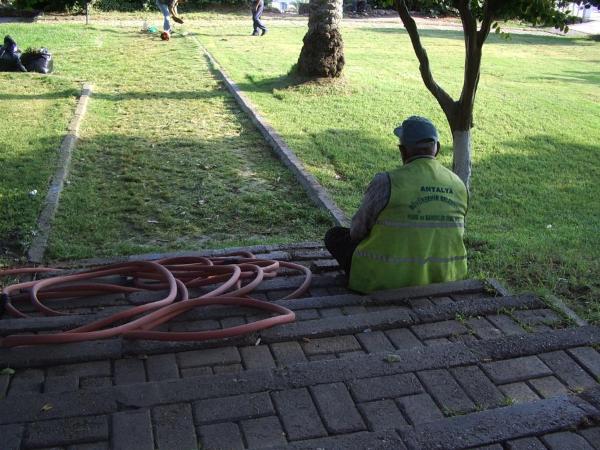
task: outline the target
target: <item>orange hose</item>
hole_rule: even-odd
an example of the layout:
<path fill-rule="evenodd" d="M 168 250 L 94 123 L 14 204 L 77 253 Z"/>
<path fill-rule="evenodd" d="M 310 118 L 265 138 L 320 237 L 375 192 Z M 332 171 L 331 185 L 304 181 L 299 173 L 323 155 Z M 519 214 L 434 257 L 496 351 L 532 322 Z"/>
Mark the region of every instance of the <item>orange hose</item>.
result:
<path fill-rule="evenodd" d="M 301 265 L 288 262 L 258 259 L 248 251 L 211 258 L 199 257 L 180 257 L 151 261 L 140 261 L 110 265 L 91 269 L 78 273 L 13 284 L 2 288 L 2 299 L 9 314 L 18 317 L 29 317 L 13 305 L 12 299 L 22 301 L 27 298 L 41 314 L 53 316 L 65 314 L 43 304 L 43 300 L 52 299 L 66 300 L 78 297 L 86 297 L 104 293 L 127 293 L 169 289 L 164 298 L 127 309 L 76 328 L 51 334 L 11 335 L 0 339 L 0 347 L 10 347 L 24 345 L 55 344 L 109 338 L 120 335 L 129 339 L 182 340 L 197 340 L 216 339 L 241 335 L 296 320 L 295 314 L 285 307 L 246 297 L 266 279 L 275 277 L 279 268 L 284 267 L 303 272 L 305 277 L 300 286 L 285 299 L 298 297 L 308 290 L 312 275 L 309 269 Z M 193 308 L 215 304 L 244 306 L 271 312 L 279 315 L 247 324 L 224 329 L 196 332 L 166 332 L 152 330 Z M 60 269 L 41 267 L 1 270 L 0 276 L 16 275 L 56 271 Z M 120 274 L 132 278 L 133 286 L 97 282 L 99 278 Z M 211 285 L 213 290 L 190 300 L 188 289 Z"/>

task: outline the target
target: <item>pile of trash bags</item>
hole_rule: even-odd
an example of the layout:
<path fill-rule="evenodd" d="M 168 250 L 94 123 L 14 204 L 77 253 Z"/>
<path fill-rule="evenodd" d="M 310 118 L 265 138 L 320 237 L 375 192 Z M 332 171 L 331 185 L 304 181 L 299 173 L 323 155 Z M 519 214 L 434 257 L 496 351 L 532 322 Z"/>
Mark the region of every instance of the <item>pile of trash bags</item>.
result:
<path fill-rule="evenodd" d="M 4 45 L 0 47 L 0 71 L 9 71 L 36 72 L 44 74 L 52 73 L 53 68 L 53 61 L 51 53 L 46 48 L 36 49 L 27 49 L 24 53 L 19 50 L 16 43 L 8 34 L 4 39 Z"/>

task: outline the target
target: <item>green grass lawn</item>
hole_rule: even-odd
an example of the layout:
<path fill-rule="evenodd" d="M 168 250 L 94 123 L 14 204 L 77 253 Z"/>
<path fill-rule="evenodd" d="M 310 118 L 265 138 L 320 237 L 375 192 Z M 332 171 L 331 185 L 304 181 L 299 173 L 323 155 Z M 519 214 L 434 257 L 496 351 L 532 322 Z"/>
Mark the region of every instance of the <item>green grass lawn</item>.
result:
<path fill-rule="evenodd" d="M 68 183 L 65 187 L 50 237 L 47 258 L 58 260 L 184 249 L 193 249 L 318 239 L 330 223 L 326 214 L 314 207 L 289 173 L 272 155 L 270 149 L 210 71 L 194 42 L 179 35 L 168 43 L 133 29 L 44 24 L 40 25 L 10 25 L 5 28 L 22 47 L 45 44 L 54 52 L 57 72 L 48 77 L 37 77 L 26 74 L 0 74 L 0 92 L 11 92 L 11 85 L 23 83 L 11 104 L 4 106 L 3 117 L 9 118 L 15 112 L 14 130 L 0 127 L 0 142 L 13 140 L 20 127 L 28 127 L 26 135 L 3 163 L 14 176 L 19 201 L 29 207 L 27 215 L 19 214 L 20 220 L 3 225 L 1 240 L 11 241 L 14 233 L 26 233 L 32 230 L 52 172 L 57 149 L 71 114 L 81 81 L 90 81 L 95 87 L 81 131 L 81 139 L 74 152 Z M 31 105 L 52 100 L 58 106 L 19 111 L 20 104 Z M 20 204 L 3 195 L 3 207 L 8 211 L 19 210 Z M 22 252 L 29 242 L 25 237 L 18 249 Z M 43 123 L 43 130 L 37 130 L 30 122 Z M 38 189 L 38 195 L 31 199 L 28 193 L 32 189 Z M 33 83 L 41 84 L 45 89 L 35 89 Z M 34 153 L 36 164 L 29 164 Z"/>
<path fill-rule="evenodd" d="M 472 193 L 467 232 L 471 277 L 488 276 L 499 278 L 516 290 L 532 289 L 543 295 L 552 293 L 568 300 L 585 317 L 600 322 L 600 201 L 594 186 L 600 178 L 600 128 L 600 79 L 597 72 L 600 44 L 590 40 L 540 36 L 513 35 L 510 41 L 491 36 L 484 49 L 483 66 L 475 113 Z M 230 23 L 197 29 L 198 37 L 230 74 L 345 211 L 351 215 L 358 205 L 365 187 L 375 172 L 388 170 L 399 164 L 396 143 L 391 131 L 405 116 L 417 114 L 431 117 L 440 127 L 443 152 L 441 159 L 447 166 L 451 163 L 451 134 L 439 107 L 422 83 L 408 36 L 400 27 L 354 26 L 343 28 L 346 62 L 343 79 L 328 83 L 302 83 L 287 73 L 297 59 L 306 27 L 270 21 L 270 32 L 265 38 L 251 38 L 249 24 L 242 21 L 237 26 Z M 462 83 L 463 41 L 460 32 L 434 30 L 422 32 L 436 80 L 457 98 Z"/>

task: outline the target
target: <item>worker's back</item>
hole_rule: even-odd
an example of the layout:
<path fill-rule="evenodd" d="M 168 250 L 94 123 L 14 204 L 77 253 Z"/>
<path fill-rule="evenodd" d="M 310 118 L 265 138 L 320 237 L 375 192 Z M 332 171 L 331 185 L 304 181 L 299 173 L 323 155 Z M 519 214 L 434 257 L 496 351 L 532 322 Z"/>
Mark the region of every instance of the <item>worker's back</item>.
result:
<path fill-rule="evenodd" d="M 353 255 L 350 276 L 350 289 L 366 293 L 379 290 L 463 279 L 467 276 L 467 256 L 463 241 L 464 221 L 467 209 L 468 194 L 465 185 L 457 176 L 434 159 L 425 157 L 416 159 L 396 170 L 389 173 L 391 185 L 390 200 L 379 216 L 369 235 L 359 244 Z"/>

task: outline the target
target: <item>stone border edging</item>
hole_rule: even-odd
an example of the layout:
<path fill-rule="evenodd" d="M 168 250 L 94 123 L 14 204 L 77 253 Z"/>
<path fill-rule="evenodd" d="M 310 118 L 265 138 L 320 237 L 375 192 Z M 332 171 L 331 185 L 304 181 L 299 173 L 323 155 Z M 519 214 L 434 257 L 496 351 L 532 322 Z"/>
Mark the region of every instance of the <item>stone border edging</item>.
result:
<path fill-rule="evenodd" d="M 38 218 L 37 225 L 37 233 L 27 253 L 29 263 L 41 263 L 45 252 L 53 218 L 58 207 L 59 198 L 63 188 L 65 180 L 68 174 L 72 152 L 78 140 L 79 128 L 87 109 L 88 102 L 92 92 L 92 84 L 84 83 L 73 117 L 67 128 L 67 133 L 62 142 L 58 152 L 59 156 L 56 169 L 45 199 L 43 208 Z"/>
<path fill-rule="evenodd" d="M 258 112 L 246 96 L 242 92 L 234 81 L 230 79 L 215 59 L 193 34 L 189 34 L 190 38 L 197 44 L 212 67 L 220 76 L 240 107 L 248 116 L 285 165 L 289 168 L 313 201 L 319 206 L 327 210 L 333 218 L 337 226 L 349 226 L 349 221 L 346 215 L 337 205 L 326 190 L 304 167 L 299 159 L 275 130 Z"/>

